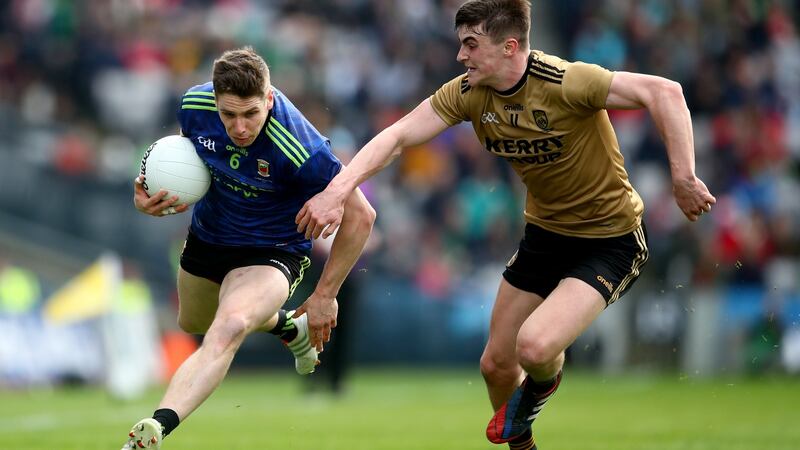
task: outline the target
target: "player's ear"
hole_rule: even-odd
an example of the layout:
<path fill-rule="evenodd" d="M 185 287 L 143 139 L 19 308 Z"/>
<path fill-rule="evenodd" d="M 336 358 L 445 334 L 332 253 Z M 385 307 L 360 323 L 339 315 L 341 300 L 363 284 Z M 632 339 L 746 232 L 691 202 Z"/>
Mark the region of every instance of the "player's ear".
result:
<path fill-rule="evenodd" d="M 270 87 L 267 92 L 266 99 L 266 103 L 267 111 L 269 111 L 272 109 L 274 102 L 274 92 L 272 88 Z"/>
<path fill-rule="evenodd" d="M 519 47 L 519 43 L 516 39 L 512 38 L 508 38 L 505 40 L 504 47 L 504 55 L 506 56 L 510 56 L 514 54 L 517 50 Z"/>

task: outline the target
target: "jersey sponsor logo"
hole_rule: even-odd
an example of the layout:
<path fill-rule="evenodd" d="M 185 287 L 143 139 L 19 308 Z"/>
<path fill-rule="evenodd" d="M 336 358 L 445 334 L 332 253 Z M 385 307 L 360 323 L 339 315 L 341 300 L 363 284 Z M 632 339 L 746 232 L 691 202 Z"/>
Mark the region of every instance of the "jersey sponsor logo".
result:
<path fill-rule="evenodd" d="M 597 275 L 596 279 L 605 287 L 607 288 L 610 293 L 613 292 L 613 284 L 605 279 L 602 275 Z"/>
<path fill-rule="evenodd" d="M 269 162 L 265 160 L 261 159 L 257 159 L 257 172 L 259 176 L 264 177 L 268 177 L 270 176 L 269 171 Z"/>
<path fill-rule="evenodd" d="M 202 136 L 198 136 L 197 140 L 202 146 L 210 151 L 215 152 L 216 152 L 215 146 L 215 142 L 211 139 Z"/>
<path fill-rule="evenodd" d="M 532 113 L 534 121 L 538 127 L 544 131 L 550 131 L 553 129 L 549 125 L 549 121 L 545 111 L 541 110 L 533 110 Z"/>
<path fill-rule="evenodd" d="M 228 189 L 240 195 L 245 199 L 258 198 L 260 194 L 254 190 L 252 190 L 253 186 L 242 186 L 234 183 L 236 182 L 230 178 L 224 179 L 218 176 L 214 176 L 215 181 L 221 183 Z"/>
<path fill-rule="evenodd" d="M 493 112 L 486 112 L 482 114 L 481 119 L 480 118 L 482 124 L 492 123 L 499 124 L 499 122 L 497 118 L 497 114 Z"/>
<path fill-rule="evenodd" d="M 511 113 L 510 116 L 510 121 L 512 126 L 517 127 L 518 127 L 519 114 L 517 113 Z"/>
<path fill-rule="evenodd" d="M 489 138 L 485 138 L 485 148 L 489 151 L 500 156 L 506 157 L 509 161 L 514 162 L 530 164 L 543 164 L 555 161 L 561 156 L 561 150 L 564 145 L 559 135 L 545 138 L 532 140 L 516 139 L 506 139 L 494 140 Z"/>

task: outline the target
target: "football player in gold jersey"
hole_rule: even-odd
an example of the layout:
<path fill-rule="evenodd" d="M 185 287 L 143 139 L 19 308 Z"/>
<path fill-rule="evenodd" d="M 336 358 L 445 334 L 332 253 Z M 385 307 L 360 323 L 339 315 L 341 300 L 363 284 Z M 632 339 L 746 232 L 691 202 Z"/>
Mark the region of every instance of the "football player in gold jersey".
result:
<path fill-rule="evenodd" d="M 642 200 L 630 184 L 616 137 L 606 110 L 647 108 L 667 148 L 675 200 L 689 221 L 697 221 L 716 201 L 695 171 L 691 116 L 678 83 L 652 75 L 610 71 L 595 65 L 569 61 L 529 49 L 530 7 L 528 0 L 471 0 L 460 6 L 454 21 L 461 47 L 456 57 L 468 70 L 443 86 L 407 115 L 375 136 L 320 194 L 309 200 L 297 215 L 298 228 L 309 237 L 330 236 L 340 224 L 345 200 L 354 188 L 389 164 L 406 147 L 422 144 L 461 121 L 469 121 L 486 150 L 508 161 L 527 187 L 526 228 L 518 250 L 505 269 L 492 313 L 489 338 L 480 365 L 495 414 L 487 428 L 487 437 L 494 443 L 508 442 L 512 449 L 535 449 L 530 426 L 560 381 L 565 349 L 611 304 L 630 288 L 648 257 Z"/>

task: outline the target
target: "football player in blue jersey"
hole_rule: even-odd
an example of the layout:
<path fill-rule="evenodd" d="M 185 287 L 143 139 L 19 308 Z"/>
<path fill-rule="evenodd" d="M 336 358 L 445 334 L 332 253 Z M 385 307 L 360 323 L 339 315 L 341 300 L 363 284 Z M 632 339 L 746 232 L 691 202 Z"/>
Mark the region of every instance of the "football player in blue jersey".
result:
<path fill-rule="evenodd" d="M 332 153 L 329 140 L 320 134 L 282 93 L 271 85 L 267 64 L 251 47 L 226 52 L 214 62 L 212 82 L 190 88 L 184 95 L 178 114 L 182 134 L 191 140 L 212 174 L 212 183 L 206 195 L 194 206 L 191 224 L 181 257 L 178 278 L 179 307 L 178 324 L 188 333 L 206 334 L 200 347 L 177 370 L 152 418 L 143 419 L 132 428 L 123 449 L 160 448 L 162 439 L 206 400 L 224 378 L 235 354 L 247 335 L 261 330 L 276 334 L 295 355 L 297 371 L 302 374 L 313 372 L 318 356 L 336 323 L 338 307 L 336 296 L 343 282 L 362 251 L 372 229 L 376 213 L 358 189 L 347 200 L 340 232 L 336 236 L 316 289 L 294 313 L 280 309 L 301 280 L 310 260 L 311 240 L 297 231 L 294 218 L 304 203 L 324 188 L 343 166 Z M 139 211 L 158 217 L 184 212 L 189 206 L 176 204 L 177 197 L 167 197 L 165 190 L 148 197 L 138 177 L 134 186 L 134 204 Z"/>

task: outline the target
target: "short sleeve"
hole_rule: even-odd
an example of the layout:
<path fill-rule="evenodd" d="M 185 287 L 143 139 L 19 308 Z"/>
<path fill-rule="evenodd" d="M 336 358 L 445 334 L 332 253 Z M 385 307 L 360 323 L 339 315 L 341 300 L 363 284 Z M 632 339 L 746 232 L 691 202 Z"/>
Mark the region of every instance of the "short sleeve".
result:
<path fill-rule="evenodd" d="M 434 110 L 444 121 L 448 126 L 452 126 L 464 121 L 470 120 L 467 113 L 466 102 L 466 96 L 469 92 L 469 87 L 465 75 L 457 77 L 445 84 L 434 93 L 430 98 L 431 104 Z"/>
<path fill-rule="evenodd" d="M 564 100 L 577 111 L 584 111 L 588 114 L 600 109 L 604 109 L 613 76 L 612 72 L 598 65 L 576 62 L 568 65 L 563 78 L 562 91 Z"/>
<path fill-rule="evenodd" d="M 309 198 L 324 190 L 330 182 L 341 170 L 342 164 L 332 152 L 330 148 L 330 144 L 326 141 L 322 146 L 315 150 L 308 160 L 296 171 L 296 183 L 303 192 L 305 197 Z"/>

